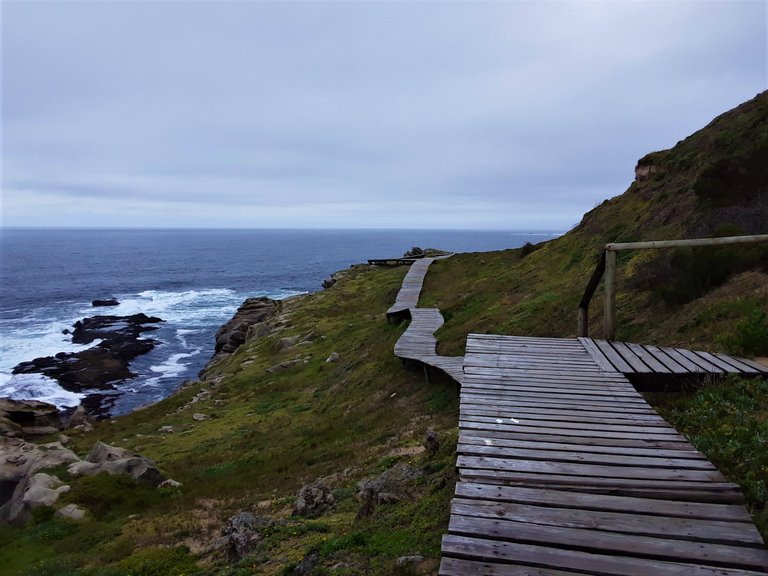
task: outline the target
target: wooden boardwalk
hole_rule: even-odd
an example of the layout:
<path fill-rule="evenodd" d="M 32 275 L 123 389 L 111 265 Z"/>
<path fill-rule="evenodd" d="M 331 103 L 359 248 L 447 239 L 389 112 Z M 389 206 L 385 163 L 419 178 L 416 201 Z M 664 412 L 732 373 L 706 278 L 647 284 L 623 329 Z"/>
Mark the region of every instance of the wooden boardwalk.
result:
<path fill-rule="evenodd" d="M 411 362 L 423 365 L 428 378 L 430 366 L 447 374 L 458 383 L 462 380 L 464 356 L 455 357 L 441 356 L 436 353 L 436 339 L 433 334 L 445 323 L 439 309 L 418 308 L 418 302 L 424 280 L 428 267 L 437 258 L 424 258 L 414 262 L 405 277 L 395 303 L 387 312 L 387 318 L 410 318 L 409 326 L 395 345 L 394 354 L 405 362 Z"/>
<path fill-rule="evenodd" d="M 600 342 L 570 339 L 469 335 L 464 365 L 457 464 L 459 474 L 448 533 L 443 540 L 440 575 L 455 576 L 468 574 L 565 576 L 570 574 L 696 576 L 768 574 L 768 552 L 743 505 L 739 487 L 727 481 L 704 456 L 693 448 L 679 433 L 654 412 L 615 365 L 597 361 L 595 348 L 600 349 Z M 663 357 L 643 347 L 660 362 Z M 653 370 L 650 358 L 642 364 Z M 718 359 L 735 369 L 729 359 Z M 682 363 L 687 372 L 699 372 Z"/>
<path fill-rule="evenodd" d="M 541 338 L 483 335 L 469 335 L 465 357 L 444 357 L 436 355 L 434 333 L 444 322 L 439 310 L 417 308 L 424 277 L 433 259 L 427 258 L 414 262 L 387 317 L 410 318 L 410 325 L 395 345 L 395 354 L 402 359 L 440 368 L 461 383 L 459 435 L 457 451 L 458 482 L 452 504 L 449 528 L 442 545 L 441 575 L 560 576 L 592 574 L 606 576 L 744 576 L 768 573 L 768 552 L 745 507 L 739 486 L 727 481 L 713 465 L 645 402 L 626 376 L 672 376 L 735 373 L 751 375 L 768 373 L 768 368 L 744 358 L 688 350 L 590 339 Z"/>
<path fill-rule="evenodd" d="M 402 285 L 395 302 L 386 312 L 388 318 L 395 317 L 409 316 L 411 308 L 417 308 L 419 298 L 427 270 L 435 258 L 423 258 L 413 262 L 403 281 Z"/>

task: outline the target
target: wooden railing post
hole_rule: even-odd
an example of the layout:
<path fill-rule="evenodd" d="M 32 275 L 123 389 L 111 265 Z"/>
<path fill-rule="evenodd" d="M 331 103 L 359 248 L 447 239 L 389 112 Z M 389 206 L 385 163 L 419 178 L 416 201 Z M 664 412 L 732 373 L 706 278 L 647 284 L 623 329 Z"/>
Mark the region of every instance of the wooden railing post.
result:
<path fill-rule="evenodd" d="M 607 340 L 615 340 L 616 330 L 616 318 L 615 314 L 616 300 L 616 250 L 607 249 L 605 253 L 606 257 L 605 274 L 605 301 L 604 324 L 604 338 Z"/>
<path fill-rule="evenodd" d="M 605 250 L 603 250 L 599 256 L 596 267 L 588 283 L 579 305 L 577 320 L 577 331 L 579 337 L 588 337 L 589 313 L 589 308 L 591 300 L 599 284 L 605 269 Z"/>

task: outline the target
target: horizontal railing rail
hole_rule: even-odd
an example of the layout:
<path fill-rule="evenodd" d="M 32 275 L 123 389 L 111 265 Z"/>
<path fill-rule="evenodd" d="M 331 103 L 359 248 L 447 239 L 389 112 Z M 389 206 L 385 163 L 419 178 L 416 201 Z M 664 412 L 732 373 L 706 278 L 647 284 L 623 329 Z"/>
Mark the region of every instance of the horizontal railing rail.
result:
<path fill-rule="evenodd" d="M 631 242 L 621 243 L 607 243 L 601 255 L 597 266 L 589 282 L 579 305 L 577 331 L 579 336 L 588 337 L 588 307 L 602 276 L 605 276 L 604 336 L 605 340 L 615 340 L 616 330 L 616 253 L 621 250 L 674 248 L 687 247 L 716 246 L 768 242 L 768 234 L 762 235 L 736 236 L 727 237 Z"/>

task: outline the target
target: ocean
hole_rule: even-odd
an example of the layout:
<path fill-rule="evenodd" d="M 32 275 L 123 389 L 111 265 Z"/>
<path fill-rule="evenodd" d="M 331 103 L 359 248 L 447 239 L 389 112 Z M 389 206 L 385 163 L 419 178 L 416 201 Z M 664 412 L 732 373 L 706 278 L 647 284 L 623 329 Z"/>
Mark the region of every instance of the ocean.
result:
<path fill-rule="evenodd" d="M 109 413 L 115 416 L 169 396 L 183 381 L 194 378 L 213 353 L 215 332 L 248 296 L 266 296 L 277 299 L 321 289 L 321 282 L 334 272 L 371 258 L 400 256 L 413 246 L 463 252 L 498 250 L 546 240 L 559 235 L 552 232 L 409 230 L 196 230 L 98 229 L 78 230 L 56 229 L 1 229 L 0 234 L 0 395 L 20 399 L 39 399 L 64 407 L 77 406 L 86 394 L 63 390 L 56 381 L 39 375 L 12 375 L 13 367 L 25 360 L 88 348 L 72 344 L 64 331 L 84 317 L 99 315 L 127 315 L 140 312 L 166 320 L 159 329 L 146 335 L 161 343 L 130 364 L 136 377 L 120 384 L 109 395 Z M 121 305 L 107 308 L 93 308 L 91 300 L 115 296 Z"/>

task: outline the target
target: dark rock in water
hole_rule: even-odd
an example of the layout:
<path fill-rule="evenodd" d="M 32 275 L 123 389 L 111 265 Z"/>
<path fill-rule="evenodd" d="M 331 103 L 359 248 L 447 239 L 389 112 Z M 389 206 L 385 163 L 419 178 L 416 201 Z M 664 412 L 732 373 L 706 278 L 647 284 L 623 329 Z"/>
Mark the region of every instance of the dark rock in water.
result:
<path fill-rule="evenodd" d="M 115 383 L 131 378 L 136 375 L 129 370 L 129 364 L 134 358 L 151 350 L 158 342 L 154 340 L 141 338 L 142 333 L 157 329 L 157 326 L 146 326 L 164 321 L 159 318 L 149 317 L 144 314 L 137 314 L 129 316 L 97 316 L 84 319 L 75 323 L 71 342 L 79 344 L 89 344 L 100 338 L 100 343 L 84 351 L 73 353 L 59 353 L 54 356 L 43 357 L 18 364 L 13 370 L 14 374 L 38 373 L 58 381 L 62 387 L 70 391 L 79 392 L 86 389 L 113 389 Z"/>
<path fill-rule="evenodd" d="M 121 303 L 115 298 L 109 298 L 107 299 L 96 299 L 92 301 L 92 307 L 100 307 L 117 306 Z"/>

